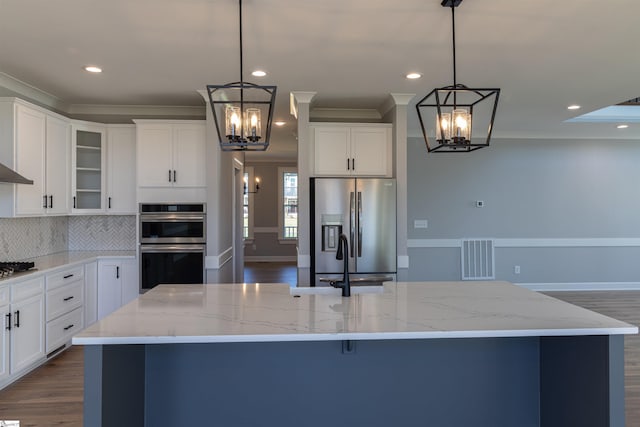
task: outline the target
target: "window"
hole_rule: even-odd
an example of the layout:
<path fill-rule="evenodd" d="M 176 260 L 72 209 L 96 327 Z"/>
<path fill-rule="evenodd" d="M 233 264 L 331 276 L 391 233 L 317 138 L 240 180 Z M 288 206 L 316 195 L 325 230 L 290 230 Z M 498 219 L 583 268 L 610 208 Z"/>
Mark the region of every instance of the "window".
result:
<path fill-rule="evenodd" d="M 278 167 L 279 187 L 279 239 L 283 241 L 288 241 L 293 242 L 297 241 L 298 231 L 298 180 L 297 169 L 292 167 Z"/>
<path fill-rule="evenodd" d="M 243 237 L 245 240 L 249 240 L 253 239 L 253 200 L 253 194 L 248 194 L 246 190 L 243 196 Z M 253 191 L 248 183 L 253 182 L 254 174 L 253 167 L 246 167 L 243 176 L 245 189 L 249 191 Z"/>

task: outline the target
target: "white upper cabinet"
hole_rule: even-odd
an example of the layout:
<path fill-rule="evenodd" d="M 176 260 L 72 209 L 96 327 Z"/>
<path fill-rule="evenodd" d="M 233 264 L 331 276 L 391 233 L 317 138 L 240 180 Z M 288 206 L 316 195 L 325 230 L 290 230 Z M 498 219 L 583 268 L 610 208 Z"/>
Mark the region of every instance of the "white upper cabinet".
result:
<path fill-rule="evenodd" d="M 27 178 L 34 181 L 33 185 L 23 184 L 1 184 L 0 189 L 0 216 L 7 217 L 42 215 L 49 214 L 64 215 L 69 213 L 70 144 L 70 123 L 66 118 L 14 98 L 5 98 L 0 100 L 0 136 L 3 142 L 0 152 L 0 162 L 13 169 Z"/>
<path fill-rule="evenodd" d="M 135 183 L 136 175 L 136 133 L 135 126 L 131 125 L 108 125 L 107 130 L 107 194 L 106 211 L 110 214 L 134 214 L 137 212 L 136 200 L 136 187 Z"/>
<path fill-rule="evenodd" d="M 70 201 L 70 167 L 71 127 L 70 122 L 48 116 L 46 120 L 46 213 L 63 215 L 69 213 Z"/>
<path fill-rule="evenodd" d="M 310 126 L 313 157 L 312 163 L 314 176 L 392 176 L 392 147 L 391 134 L 392 126 L 388 124 L 321 123 L 320 123 L 312 123 Z"/>
<path fill-rule="evenodd" d="M 100 213 L 105 211 L 105 181 L 106 151 L 106 130 L 105 126 L 84 122 L 74 122 L 72 133 L 72 213 Z"/>
<path fill-rule="evenodd" d="M 205 166 L 205 121 L 176 121 L 136 120 L 137 134 L 137 183 L 142 192 L 141 201 L 148 194 L 153 194 L 153 200 L 180 201 L 185 201 L 189 198 L 202 199 L 202 192 L 206 185 Z"/>
<path fill-rule="evenodd" d="M 204 122 L 187 122 L 183 123 L 175 122 L 168 123 L 156 122 L 151 123 L 137 122 L 138 186 L 143 187 L 205 187 L 205 127 Z"/>

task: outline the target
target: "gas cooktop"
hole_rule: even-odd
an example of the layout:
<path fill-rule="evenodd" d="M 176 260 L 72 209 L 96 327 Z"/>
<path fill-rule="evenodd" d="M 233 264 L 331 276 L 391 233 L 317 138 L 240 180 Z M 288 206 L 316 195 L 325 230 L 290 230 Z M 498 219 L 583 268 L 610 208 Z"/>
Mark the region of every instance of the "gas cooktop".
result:
<path fill-rule="evenodd" d="M 35 262 L 0 262 L 0 277 L 4 277 L 9 276 L 15 273 L 22 272 L 29 270 L 35 267 Z"/>

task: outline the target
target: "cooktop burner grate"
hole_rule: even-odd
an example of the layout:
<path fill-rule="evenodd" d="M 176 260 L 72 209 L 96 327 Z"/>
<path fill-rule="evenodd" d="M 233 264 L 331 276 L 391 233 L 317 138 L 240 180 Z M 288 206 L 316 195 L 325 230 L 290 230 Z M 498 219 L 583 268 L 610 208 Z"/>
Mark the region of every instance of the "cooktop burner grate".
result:
<path fill-rule="evenodd" d="M 0 277 L 4 277 L 9 276 L 15 273 L 26 271 L 34 268 L 35 264 L 34 262 L 0 262 Z"/>

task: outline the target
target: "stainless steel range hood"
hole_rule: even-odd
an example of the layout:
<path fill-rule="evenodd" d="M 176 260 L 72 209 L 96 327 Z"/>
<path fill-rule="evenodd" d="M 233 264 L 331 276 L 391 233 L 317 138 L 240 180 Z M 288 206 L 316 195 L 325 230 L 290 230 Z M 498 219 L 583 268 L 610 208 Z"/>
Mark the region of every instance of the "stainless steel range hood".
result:
<path fill-rule="evenodd" d="M 33 180 L 29 180 L 1 163 L 0 164 L 0 183 L 6 183 L 29 184 L 33 185 Z"/>

